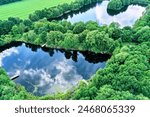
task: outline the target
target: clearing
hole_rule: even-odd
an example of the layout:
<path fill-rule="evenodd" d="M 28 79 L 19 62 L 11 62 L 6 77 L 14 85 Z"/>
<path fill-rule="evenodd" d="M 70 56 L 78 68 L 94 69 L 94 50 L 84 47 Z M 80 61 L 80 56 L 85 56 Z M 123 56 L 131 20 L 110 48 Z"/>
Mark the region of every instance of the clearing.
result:
<path fill-rule="evenodd" d="M 0 6 L 0 20 L 5 20 L 9 17 L 18 17 L 24 19 L 28 18 L 29 14 L 34 12 L 35 10 L 39 10 L 45 8 L 49 8 L 55 6 L 57 6 L 59 4 L 66 3 L 70 3 L 71 1 L 75 1 L 73 0 L 23 0 L 21 1 L 12 3 L 3 5 Z"/>

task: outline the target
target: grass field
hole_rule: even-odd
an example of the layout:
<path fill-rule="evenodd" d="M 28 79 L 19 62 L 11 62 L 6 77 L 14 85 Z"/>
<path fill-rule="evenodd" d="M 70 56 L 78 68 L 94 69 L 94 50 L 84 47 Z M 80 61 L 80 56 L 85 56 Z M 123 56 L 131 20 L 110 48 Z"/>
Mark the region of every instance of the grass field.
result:
<path fill-rule="evenodd" d="M 29 14 L 34 12 L 35 10 L 39 10 L 45 8 L 49 8 L 53 6 L 55 6 L 59 4 L 66 3 L 68 3 L 75 0 L 21 0 L 23 1 L 8 4 L 4 5 L 1 5 L 0 8 L 0 20 L 4 20 L 8 18 L 9 17 L 19 17 L 23 19 L 27 18 Z"/>

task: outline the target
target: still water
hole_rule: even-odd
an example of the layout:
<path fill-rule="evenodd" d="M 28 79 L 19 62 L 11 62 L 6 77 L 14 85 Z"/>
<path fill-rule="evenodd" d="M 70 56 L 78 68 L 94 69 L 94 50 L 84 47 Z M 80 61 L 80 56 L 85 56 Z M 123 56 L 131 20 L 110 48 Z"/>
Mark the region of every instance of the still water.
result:
<path fill-rule="evenodd" d="M 100 25 L 106 25 L 104 24 L 108 25 L 113 22 L 115 22 L 119 23 L 121 27 L 128 26 L 132 26 L 135 22 L 135 21 L 141 17 L 143 12 L 145 11 L 145 7 L 140 6 L 136 5 L 131 5 L 128 7 L 124 8 L 119 12 L 108 11 L 107 8 L 107 4 L 108 6 L 109 1 L 104 1 L 101 3 L 94 4 L 91 6 L 89 6 L 89 9 L 82 9 L 82 11 L 77 13 L 72 14 L 65 18 L 66 20 L 71 22 L 74 23 L 81 21 L 85 22 L 90 21 L 90 20 L 95 21 Z"/>
<path fill-rule="evenodd" d="M 105 61 L 107 61 L 110 56 L 106 55 L 96 54 L 89 52 L 66 51 L 62 50 L 51 49 L 43 48 L 39 48 L 35 46 L 26 44 L 20 44 L 15 47 L 10 47 L 6 49 L 0 53 L 0 66 L 2 66 L 7 72 L 9 76 L 19 75 L 19 78 L 16 79 L 15 82 L 24 86 L 28 92 L 30 92 L 36 95 L 40 95 L 50 94 L 58 92 L 65 92 L 66 90 L 71 88 L 77 84 L 79 80 L 86 80 L 90 78 L 99 68 L 104 68 L 105 66 Z"/>
<path fill-rule="evenodd" d="M 42 48 L 35 46 L 27 44 L 18 43 L 14 43 L 0 48 L 0 64 L 7 72 L 10 77 L 16 75 L 20 77 L 14 80 L 17 84 L 21 84 L 25 87 L 27 91 L 40 96 L 47 94 L 50 94 L 60 92 L 64 92 L 69 89 L 76 85 L 80 80 L 86 80 L 90 78 L 99 68 L 104 68 L 107 60 L 111 57 L 108 55 L 96 54 L 89 52 L 66 51 L 62 50 Z M 66 19 L 73 23 L 81 21 L 86 22 L 91 20 L 98 22 L 99 25 L 103 25 L 107 24 L 108 25 L 113 22 L 118 22 L 122 27 L 127 26 L 132 26 L 138 18 L 140 18 L 145 9 L 144 7 L 136 5 L 132 5 L 123 9 L 119 12 L 108 11 L 107 8 L 108 1 L 102 1 L 104 2 L 91 5 L 84 8 L 79 12 L 68 15 L 63 17 L 62 19 Z"/>

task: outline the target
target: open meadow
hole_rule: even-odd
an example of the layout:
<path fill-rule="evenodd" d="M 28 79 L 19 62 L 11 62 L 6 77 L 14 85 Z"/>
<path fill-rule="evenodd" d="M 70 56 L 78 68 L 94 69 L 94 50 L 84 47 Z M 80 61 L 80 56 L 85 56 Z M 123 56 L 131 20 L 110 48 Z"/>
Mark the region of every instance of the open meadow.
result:
<path fill-rule="evenodd" d="M 75 0 L 23 0 L 21 1 L 12 3 L 3 5 L 0 6 L 0 20 L 5 20 L 9 17 L 19 17 L 23 19 L 26 19 L 30 13 L 32 13 L 36 10 L 41 10 L 39 9 L 47 8 L 51 7 L 56 6 L 59 4 L 66 3 L 68 3 Z"/>

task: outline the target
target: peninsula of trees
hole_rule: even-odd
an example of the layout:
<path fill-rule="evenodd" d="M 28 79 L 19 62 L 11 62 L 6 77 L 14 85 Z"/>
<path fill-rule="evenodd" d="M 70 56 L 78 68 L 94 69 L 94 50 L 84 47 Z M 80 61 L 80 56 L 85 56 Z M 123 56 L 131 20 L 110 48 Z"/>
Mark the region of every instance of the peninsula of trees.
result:
<path fill-rule="evenodd" d="M 133 4 L 134 5 L 139 4 L 137 5 L 141 5 L 148 6 L 146 5 L 150 4 L 150 0 L 111 0 L 108 5 L 108 9 L 111 10 L 115 10 L 116 11 L 120 10 L 125 7 Z"/>
<path fill-rule="evenodd" d="M 72 90 L 71 90 L 66 93 L 61 93 L 54 95 L 47 95 L 42 97 L 38 97 L 33 95 L 29 93 L 21 86 L 16 85 L 8 76 L 4 70 L 0 67 L 0 99 L 81 99 L 95 99 L 99 100 L 116 99 L 122 100 L 129 99 L 150 99 L 150 5 L 147 6 L 146 11 L 140 19 L 131 27 L 127 26 L 121 29 L 117 23 L 113 23 L 108 26 L 99 26 L 96 22 L 90 21 L 86 23 L 80 22 L 73 24 L 64 20 L 65 21 L 58 21 L 56 20 L 50 21 L 47 19 L 56 18 L 72 9 L 79 9 L 81 8 L 80 4 L 88 2 L 87 5 L 93 2 L 97 2 L 97 0 L 76 0 L 75 2 L 69 5 L 65 4 L 55 7 L 38 11 L 30 15 L 29 19 L 24 20 L 17 18 L 10 18 L 4 21 L 0 21 L 0 45 L 1 47 L 11 42 L 16 41 L 34 44 L 48 47 L 53 48 L 59 48 L 77 50 L 86 50 L 91 51 L 97 53 L 106 53 L 112 55 L 112 56 L 108 61 L 105 69 L 100 69 L 94 74 L 90 80 L 86 82 L 82 81 Z M 112 5 L 116 6 L 119 4 L 115 1 Z M 141 0 L 147 2 L 150 0 Z M 134 2 L 138 4 L 140 2 Z M 116 0 L 112 0 L 112 2 Z"/>

